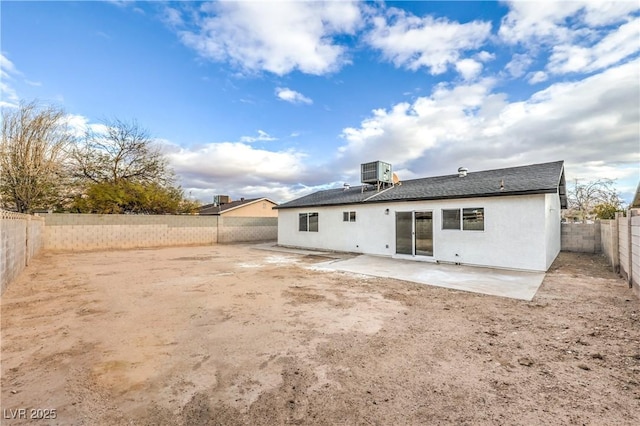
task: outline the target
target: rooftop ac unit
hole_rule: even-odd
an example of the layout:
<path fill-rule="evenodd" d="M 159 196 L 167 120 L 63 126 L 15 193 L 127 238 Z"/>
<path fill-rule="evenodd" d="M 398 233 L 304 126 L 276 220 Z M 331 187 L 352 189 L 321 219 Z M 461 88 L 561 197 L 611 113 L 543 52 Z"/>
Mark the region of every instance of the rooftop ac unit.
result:
<path fill-rule="evenodd" d="M 231 200 L 230 196 L 226 195 L 215 195 L 214 198 L 214 204 L 218 206 L 222 205 L 223 204 L 228 204 L 232 201 Z"/>
<path fill-rule="evenodd" d="M 380 183 L 384 183 L 393 184 L 392 171 L 392 166 L 388 163 L 379 161 L 361 164 L 361 183 L 376 185 Z"/>

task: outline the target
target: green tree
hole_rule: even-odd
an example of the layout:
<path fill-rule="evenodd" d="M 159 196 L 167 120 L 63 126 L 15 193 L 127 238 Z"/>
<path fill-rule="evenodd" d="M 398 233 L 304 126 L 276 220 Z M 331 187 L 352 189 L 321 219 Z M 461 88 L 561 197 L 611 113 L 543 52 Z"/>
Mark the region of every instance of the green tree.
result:
<path fill-rule="evenodd" d="M 179 187 L 164 187 L 154 183 L 146 184 L 123 181 L 117 182 L 90 183 L 83 195 L 76 198 L 74 205 L 74 210 L 83 213 L 116 214 L 128 213 L 139 214 L 191 214 L 197 212 L 200 204 L 185 199 L 183 192 Z"/>
<path fill-rule="evenodd" d="M 0 194 L 1 204 L 8 208 L 12 208 L 23 213 L 31 212 L 36 208 L 49 208 L 60 203 L 65 194 L 64 186 L 67 175 L 66 159 L 67 149 L 73 138 L 67 130 L 67 122 L 63 110 L 52 106 L 40 106 L 37 102 L 22 103 L 17 108 L 2 108 L 2 139 L 0 143 Z"/>
<path fill-rule="evenodd" d="M 596 216 L 596 218 L 605 220 L 606 219 L 614 219 L 616 213 L 622 211 L 620 205 L 609 203 L 600 203 L 595 206 L 593 210 Z"/>
<path fill-rule="evenodd" d="M 192 213 L 197 211 L 198 204 L 185 199 L 182 189 L 174 185 L 174 175 L 165 157 L 155 144 L 148 131 L 142 128 L 134 121 L 128 122 L 117 119 L 105 122 L 102 129 L 88 131 L 83 141 L 71 152 L 75 163 L 74 176 L 85 182 L 85 192 L 75 200 L 73 207 L 74 211 L 97 213 L 132 213 L 139 214 Z"/>
<path fill-rule="evenodd" d="M 568 215 L 572 215 L 576 218 L 583 221 L 596 215 L 595 207 L 599 205 L 609 205 L 613 207 L 618 211 L 622 208 L 623 203 L 615 187 L 615 180 L 609 179 L 600 179 L 581 184 L 577 178 L 574 182 L 573 187 L 569 188 L 568 197 L 570 211 Z"/>

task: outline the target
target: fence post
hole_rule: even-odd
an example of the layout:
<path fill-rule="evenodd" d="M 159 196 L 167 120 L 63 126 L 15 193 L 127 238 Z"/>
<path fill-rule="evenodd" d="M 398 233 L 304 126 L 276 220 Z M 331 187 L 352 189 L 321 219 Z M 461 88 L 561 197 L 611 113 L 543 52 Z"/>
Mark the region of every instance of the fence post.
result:
<path fill-rule="evenodd" d="M 30 237 L 30 225 L 31 217 L 29 214 L 26 218 L 25 224 L 26 228 L 25 233 L 25 266 L 29 266 Z"/>
<path fill-rule="evenodd" d="M 616 213 L 614 218 L 611 222 L 611 245 L 612 259 L 613 273 L 620 273 L 619 238 L 619 227 L 620 213 Z"/>
<path fill-rule="evenodd" d="M 629 288 L 633 288 L 632 282 L 633 284 L 633 259 L 632 254 L 633 256 L 632 243 L 632 211 L 630 208 L 627 212 L 627 222 L 628 228 L 627 232 L 628 238 L 628 248 L 629 270 L 627 274 L 628 278 L 628 282 Z"/>

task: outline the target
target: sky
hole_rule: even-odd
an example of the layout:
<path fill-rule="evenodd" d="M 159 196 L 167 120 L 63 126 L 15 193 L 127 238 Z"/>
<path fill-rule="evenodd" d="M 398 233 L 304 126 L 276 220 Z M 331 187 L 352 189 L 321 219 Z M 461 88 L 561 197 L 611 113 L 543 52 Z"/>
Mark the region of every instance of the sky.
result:
<path fill-rule="evenodd" d="M 613 179 L 624 201 L 630 202 L 640 179 L 640 5 L 638 1 L 441 2 L 255 1 L 196 2 L 188 1 L 40 1 L 0 1 L 0 105 L 12 109 L 22 100 L 35 100 L 65 108 L 70 125 L 79 133 L 108 119 L 134 120 L 147 130 L 165 153 L 186 195 L 209 204 L 215 194 L 231 195 L 231 199 L 265 197 L 281 203 L 318 190 L 360 183 L 360 164 L 378 160 L 391 163 L 400 180 L 454 174 L 461 165 L 474 171 L 564 160 L 568 186 L 602 178 Z"/>

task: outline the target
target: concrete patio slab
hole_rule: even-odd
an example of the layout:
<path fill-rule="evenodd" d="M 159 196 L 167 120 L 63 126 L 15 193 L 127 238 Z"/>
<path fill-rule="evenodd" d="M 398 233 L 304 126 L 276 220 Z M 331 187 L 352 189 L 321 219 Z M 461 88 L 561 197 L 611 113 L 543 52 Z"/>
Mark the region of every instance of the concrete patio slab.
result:
<path fill-rule="evenodd" d="M 419 261 L 377 256 L 309 250 L 278 246 L 275 242 L 254 245 L 253 248 L 257 249 L 302 255 L 312 255 L 330 258 L 331 260 L 311 265 L 309 269 L 340 271 L 372 276 L 395 279 L 459 290 L 495 296 L 531 301 L 542 283 L 546 273 L 508 270 L 461 265 L 441 264 Z"/>
<path fill-rule="evenodd" d="M 529 301 L 533 299 L 545 276 L 546 273 L 506 270 L 459 265 L 439 264 L 366 255 L 361 255 L 351 258 L 327 261 L 313 265 L 312 269 L 341 271 L 380 277 L 391 278 L 430 285 L 496 296 L 505 297 Z"/>

